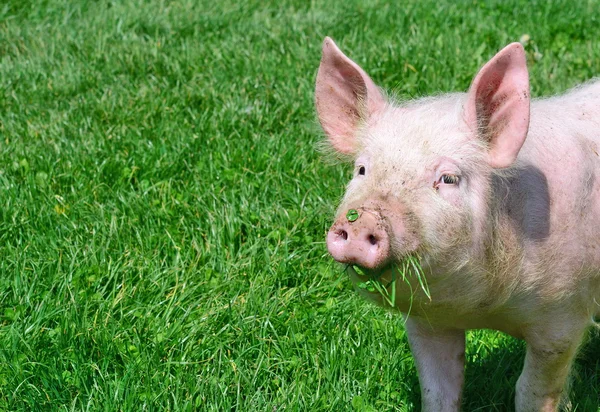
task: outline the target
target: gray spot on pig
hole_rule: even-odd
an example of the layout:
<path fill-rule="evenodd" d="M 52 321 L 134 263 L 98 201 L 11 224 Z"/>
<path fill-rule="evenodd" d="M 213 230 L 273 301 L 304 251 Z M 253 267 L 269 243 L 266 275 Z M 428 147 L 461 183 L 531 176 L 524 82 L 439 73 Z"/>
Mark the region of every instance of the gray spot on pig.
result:
<path fill-rule="evenodd" d="M 493 176 L 492 181 L 492 186 L 495 198 L 499 200 L 499 213 L 507 215 L 524 239 L 538 241 L 546 239 L 549 235 L 550 229 L 550 199 L 547 178 L 538 168 L 531 165 L 527 165 L 515 170 L 509 177 Z"/>

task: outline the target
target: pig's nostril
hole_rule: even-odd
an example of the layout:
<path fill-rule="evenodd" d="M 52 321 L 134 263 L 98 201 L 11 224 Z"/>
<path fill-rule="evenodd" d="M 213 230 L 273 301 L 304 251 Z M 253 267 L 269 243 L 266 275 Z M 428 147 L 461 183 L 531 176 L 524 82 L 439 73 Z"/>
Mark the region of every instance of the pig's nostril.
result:
<path fill-rule="evenodd" d="M 371 235 L 373 234 L 369 235 L 368 239 L 371 245 L 376 245 L 378 243 L 378 239 L 373 235 Z"/>
<path fill-rule="evenodd" d="M 343 230 L 341 230 L 338 232 L 338 236 L 344 240 L 346 240 L 348 239 L 348 235 L 347 231 Z"/>

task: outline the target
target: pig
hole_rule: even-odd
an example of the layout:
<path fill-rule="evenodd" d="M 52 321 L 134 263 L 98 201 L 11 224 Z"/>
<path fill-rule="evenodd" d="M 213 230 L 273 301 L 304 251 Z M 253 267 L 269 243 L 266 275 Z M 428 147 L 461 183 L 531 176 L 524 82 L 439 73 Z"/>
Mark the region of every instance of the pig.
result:
<path fill-rule="evenodd" d="M 423 411 L 457 411 L 461 407 L 465 354 L 465 330 L 482 328 L 502 331 L 526 342 L 525 364 L 516 386 L 515 404 L 518 411 L 554 411 L 569 402 L 565 387 L 573 360 L 586 332 L 600 314 L 600 87 L 600 81 L 592 81 L 559 96 L 531 100 L 525 50 L 519 42 L 507 45 L 479 70 L 467 91 L 403 102 L 395 101 L 385 95 L 361 67 L 344 55 L 331 38 L 325 38 L 316 81 L 315 99 L 317 115 L 330 147 L 340 156 L 354 162 L 354 172 L 325 241 L 329 252 L 336 261 L 345 265 L 352 281 L 358 285 L 376 277 L 395 297 L 393 310 L 404 313 L 406 331 L 419 379 Z M 391 284 L 394 269 L 410 256 L 418 256 L 427 287 L 420 287 L 415 276 Z M 386 305 L 381 292 L 357 288 L 361 294 L 378 304 Z"/>

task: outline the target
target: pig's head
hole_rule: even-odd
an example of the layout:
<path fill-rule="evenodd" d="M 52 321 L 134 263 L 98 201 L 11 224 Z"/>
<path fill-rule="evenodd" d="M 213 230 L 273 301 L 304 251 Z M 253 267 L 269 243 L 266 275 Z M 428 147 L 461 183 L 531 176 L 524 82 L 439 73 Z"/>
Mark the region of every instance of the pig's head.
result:
<path fill-rule="evenodd" d="M 359 266 L 366 270 L 379 271 L 400 261 L 407 255 L 418 254 L 429 268 L 448 274 L 483 253 L 492 222 L 490 213 L 491 175 L 513 165 L 527 135 L 529 120 L 529 84 L 524 51 L 520 44 L 514 43 L 503 49 L 479 71 L 466 95 L 449 95 L 396 105 L 385 97 L 366 73 L 355 63 L 342 53 L 330 38 L 325 38 L 316 84 L 316 104 L 319 120 L 334 150 L 355 160 L 354 175 L 348 186 L 334 223 L 327 236 L 327 248 L 337 262 Z"/>

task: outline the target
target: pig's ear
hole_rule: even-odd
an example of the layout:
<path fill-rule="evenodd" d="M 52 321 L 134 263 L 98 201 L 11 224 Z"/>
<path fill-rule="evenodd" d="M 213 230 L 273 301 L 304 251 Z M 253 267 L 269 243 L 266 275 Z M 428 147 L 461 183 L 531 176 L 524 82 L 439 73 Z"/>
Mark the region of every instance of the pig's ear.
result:
<path fill-rule="evenodd" d="M 317 76 L 315 98 L 319 120 L 334 149 L 345 154 L 353 154 L 356 150 L 356 134 L 361 122 L 367 121 L 369 117 L 384 107 L 385 99 L 369 76 L 355 63 L 342 53 L 330 37 L 326 37 L 323 44 L 322 58 Z"/>
<path fill-rule="evenodd" d="M 475 78 L 469 90 L 465 107 L 465 117 L 468 125 L 476 134 L 488 144 L 488 163 L 494 168 L 504 168 L 510 166 L 515 160 L 524 142 L 528 132 L 530 113 L 530 103 L 529 80 L 524 49 L 519 43 L 512 43 L 504 48 L 487 63 L 479 72 Z"/>

